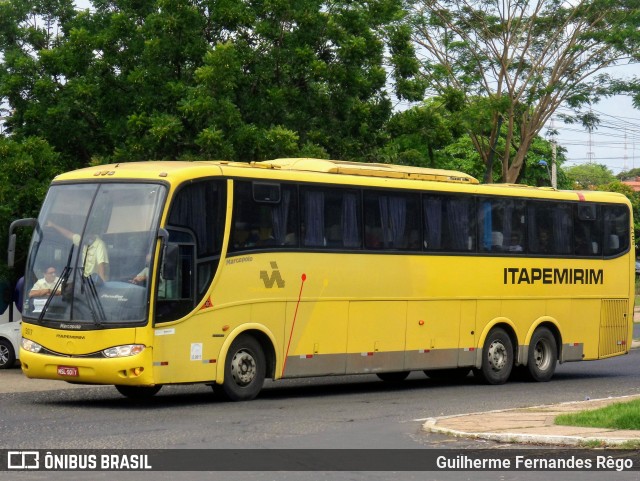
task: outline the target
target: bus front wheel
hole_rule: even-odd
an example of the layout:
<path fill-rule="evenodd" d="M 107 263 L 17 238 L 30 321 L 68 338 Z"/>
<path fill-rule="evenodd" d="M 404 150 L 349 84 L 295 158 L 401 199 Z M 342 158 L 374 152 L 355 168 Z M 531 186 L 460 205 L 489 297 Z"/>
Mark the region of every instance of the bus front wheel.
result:
<path fill-rule="evenodd" d="M 554 374 L 557 362 L 557 346 L 555 338 L 549 329 L 543 327 L 536 330 L 533 335 L 529 346 L 527 368 L 529 376 L 533 381 L 544 382 L 549 381 Z"/>
<path fill-rule="evenodd" d="M 507 381 L 511 373 L 514 362 L 514 353 L 512 341 L 508 334 L 501 328 L 494 328 L 489 333 L 484 344 L 482 354 L 482 363 L 480 372 L 485 382 L 492 385 L 503 384 Z"/>
<path fill-rule="evenodd" d="M 222 387 L 223 394 L 230 400 L 235 401 L 243 401 L 250 400 L 256 397 L 262 388 L 264 382 L 266 371 L 266 362 L 264 353 L 260 344 L 254 337 L 245 335 L 239 337 L 232 343 L 227 356 L 225 364 L 224 381 Z"/>

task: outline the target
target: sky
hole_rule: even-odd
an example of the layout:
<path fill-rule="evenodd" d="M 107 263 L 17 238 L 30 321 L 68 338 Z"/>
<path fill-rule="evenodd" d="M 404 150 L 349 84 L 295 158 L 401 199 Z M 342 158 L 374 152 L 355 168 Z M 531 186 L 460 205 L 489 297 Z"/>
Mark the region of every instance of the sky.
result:
<path fill-rule="evenodd" d="M 592 112 L 600 117 L 600 125 L 590 133 L 580 125 L 566 125 L 554 115 L 554 127 L 559 133 L 556 137 L 557 144 L 567 149 L 565 167 L 583 164 L 591 162 L 605 165 L 616 175 L 623 171 L 627 171 L 634 168 L 640 168 L 640 110 L 633 107 L 631 97 L 617 96 L 602 101 L 592 107 Z M 640 78 L 640 64 L 636 68 Z M 569 111 L 561 108 L 558 112 Z"/>

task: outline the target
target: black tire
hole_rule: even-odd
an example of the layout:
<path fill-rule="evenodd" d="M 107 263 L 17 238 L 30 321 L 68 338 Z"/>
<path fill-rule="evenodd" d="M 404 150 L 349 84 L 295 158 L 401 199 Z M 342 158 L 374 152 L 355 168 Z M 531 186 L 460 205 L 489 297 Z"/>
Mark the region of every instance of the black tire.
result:
<path fill-rule="evenodd" d="M 253 337 L 246 335 L 242 335 L 232 342 L 225 362 L 224 381 L 222 387 L 222 391 L 226 398 L 232 401 L 244 401 L 254 399 L 260 391 L 264 383 L 266 372 L 266 359 L 262 348 L 259 342 Z"/>
<path fill-rule="evenodd" d="M 514 353 L 512 341 L 507 333 L 501 328 L 494 328 L 489 333 L 483 346 L 482 357 L 482 363 L 480 373 L 484 381 L 488 384 L 496 385 L 503 384 L 508 380 L 514 365 Z"/>
<path fill-rule="evenodd" d="M 148 399 L 152 397 L 160 391 L 162 385 L 146 386 L 137 386 L 119 385 L 115 386 L 119 393 L 128 398 L 136 400 L 141 400 Z"/>
<path fill-rule="evenodd" d="M 398 372 L 385 372 L 377 373 L 377 376 L 383 381 L 389 383 L 399 383 L 403 381 L 407 378 L 411 371 L 400 371 Z"/>
<path fill-rule="evenodd" d="M 468 368 L 455 368 L 443 369 L 425 370 L 424 372 L 429 378 L 440 381 L 458 381 L 463 379 L 467 377 L 471 369 L 467 367 Z"/>
<path fill-rule="evenodd" d="M 0 369 L 7 369 L 13 367 L 16 361 L 15 351 L 10 341 L 4 339 L 0 339 Z"/>
<path fill-rule="evenodd" d="M 554 375 L 558 359 L 556 338 L 548 328 L 542 327 L 535 331 L 531 339 L 528 351 L 527 371 L 530 379 L 539 382 L 545 382 L 550 380 Z"/>

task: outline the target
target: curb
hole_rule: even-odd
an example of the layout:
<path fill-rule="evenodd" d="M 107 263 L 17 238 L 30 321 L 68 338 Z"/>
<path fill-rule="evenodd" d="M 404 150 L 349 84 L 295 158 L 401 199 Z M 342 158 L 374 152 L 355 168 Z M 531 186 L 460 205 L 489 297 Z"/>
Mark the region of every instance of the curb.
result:
<path fill-rule="evenodd" d="M 563 413 L 562 409 L 577 404 L 605 402 L 608 404 L 627 400 L 638 399 L 638 394 L 613 398 L 594 399 L 589 401 L 574 401 L 551 405 L 542 405 L 523 408 L 518 408 L 436 417 L 427 418 L 422 427 L 424 431 L 448 435 L 455 437 L 486 440 L 502 443 L 509 443 L 564 446 L 576 446 L 591 443 L 597 443 L 599 447 L 613 447 L 622 445 L 626 443 L 640 439 L 640 437 L 633 437 L 616 435 L 617 430 L 609 430 L 597 436 L 589 435 L 530 434 L 519 432 L 497 432 L 493 431 L 481 432 L 470 432 L 446 427 L 437 424 L 450 419 L 457 419 L 481 415 L 485 418 L 490 418 L 492 414 L 505 413 L 530 413 L 536 410 L 543 411 L 548 409 L 548 416 L 555 417 Z M 543 427 L 549 429 L 553 429 L 557 426 L 553 424 Z M 591 407 L 596 410 L 599 407 Z"/>

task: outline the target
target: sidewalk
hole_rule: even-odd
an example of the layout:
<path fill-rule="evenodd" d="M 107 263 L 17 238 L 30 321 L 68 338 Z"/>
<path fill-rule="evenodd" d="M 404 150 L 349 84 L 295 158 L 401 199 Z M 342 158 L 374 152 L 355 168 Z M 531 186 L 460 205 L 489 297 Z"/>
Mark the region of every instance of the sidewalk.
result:
<path fill-rule="evenodd" d="M 598 428 L 588 428 L 554 425 L 555 416 L 566 413 L 600 408 L 616 402 L 626 402 L 640 398 L 640 394 L 630 396 L 565 403 L 561 404 L 457 415 L 427 419 L 423 426 L 424 431 L 463 437 L 490 440 L 505 443 L 543 444 L 564 445 L 583 445 L 590 442 L 596 442 L 600 445 L 615 446 L 633 440 L 640 441 L 640 430 L 617 430 Z M 636 307 L 634 314 L 634 322 L 640 322 L 640 308 Z M 632 349 L 640 348 L 640 340 L 633 340 Z"/>
<path fill-rule="evenodd" d="M 569 445 L 583 445 L 590 442 L 598 442 L 600 446 L 615 446 L 633 440 L 640 440 L 640 430 L 616 430 L 600 428 L 587 428 L 555 425 L 554 420 L 557 415 L 567 413 L 601 408 L 615 402 L 626 402 L 640 398 L 640 394 L 632 396 L 584 401 L 534 407 L 458 415 L 427 419 L 423 426 L 424 431 L 463 437 L 490 440 L 506 443 Z"/>

